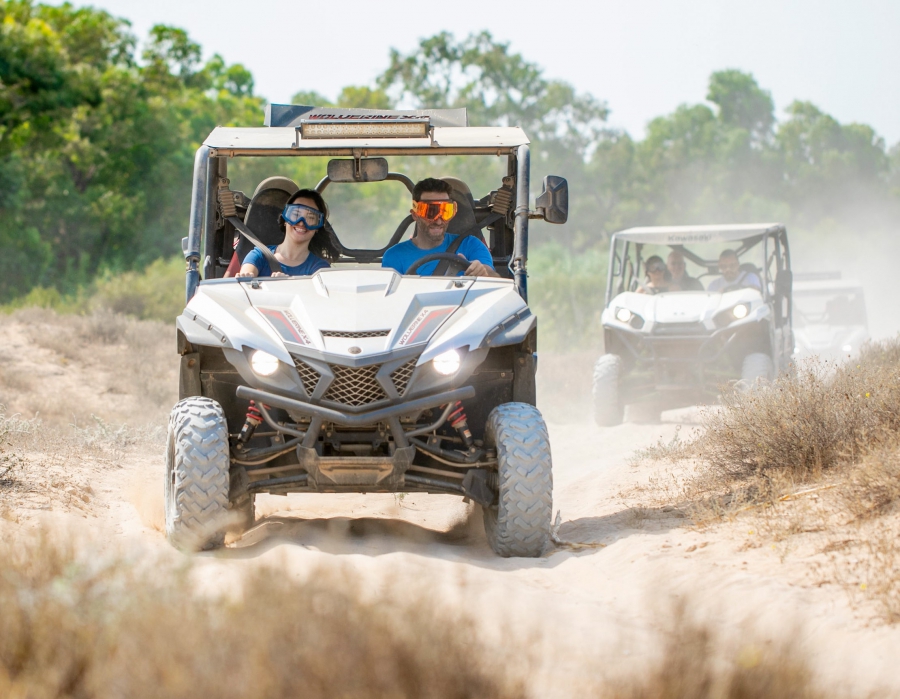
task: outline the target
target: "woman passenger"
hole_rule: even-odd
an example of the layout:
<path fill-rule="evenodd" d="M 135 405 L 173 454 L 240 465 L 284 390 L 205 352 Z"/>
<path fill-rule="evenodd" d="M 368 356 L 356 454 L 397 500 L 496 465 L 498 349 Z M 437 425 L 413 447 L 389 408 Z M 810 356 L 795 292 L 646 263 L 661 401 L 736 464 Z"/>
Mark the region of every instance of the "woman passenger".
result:
<path fill-rule="evenodd" d="M 647 281 L 638 287 L 637 293 L 656 294 L 667 291 L 669 288 L 668 271 L 665 263 L 661 257 L 654 255 L 646 260 L 645 267 L 647 274 Z"/>
<path fill-rule="evenodd" d="M 321 195 L 314 190 L 301 189 L 290 197 L 279 219 L 282 228 L 285 232 L 284 241 L 278 245 L 269 247 L 282 267 L 283 272 L 272 272 L 268 262 L 260 250 L 254 247 L 246 256 L 236 277 L 253 277 L 306 276 L 331 266 L 330 262 L 337 259 L 338 253 L 324 228 L 324 224 L 328 214 L 328 209 Z"/>

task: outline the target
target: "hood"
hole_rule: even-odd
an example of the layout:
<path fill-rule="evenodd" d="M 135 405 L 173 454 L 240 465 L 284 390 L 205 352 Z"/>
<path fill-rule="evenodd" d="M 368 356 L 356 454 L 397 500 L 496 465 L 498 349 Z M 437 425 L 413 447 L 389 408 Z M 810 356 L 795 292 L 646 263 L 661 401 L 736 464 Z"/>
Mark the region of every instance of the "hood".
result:
<path fill-rule="evenodd" d="M 652 332 L 654 327 L 661 325 L 669 327 L 681 324 L 696 326 L 701 323 L 710 333 L 717 329 L 714 319 L 718 313 L 730 309 L 739 304 L 747 304 L 751 312 L 741 322 L 754 322 L 766 316 L 770 312 L 758 291 L 753 289 L 741 289 L 724 293 L 712 293 L 700 291 L 671 292 L 654 295 L 625 292 L 615 297 L 604 311 L 602 317 L 604 325 L 620 326 L 627 325 L 617 320 L 616 314 L 619 309 L 626 309 L 640 318 L 639 324 L 629 323 L 632 328 L 647 333 Z"/>
<path fill-rule="evenodd" d="M 448 277 L 404 277 L 391 270 L 377 269 L 324 269 L 311 277 L 247 280 L 219 280 L 202 283 L 183 314 L 222 339 L 222 347 L 263 349 L 289 362 L 289 354 L 315 356 L 353 363 L 390 352 L 413 350 L 417 345 L 428 357 L 449 347 L 478 346 L 491 329 L 526 306 L 510 280 Z"/>
<path fill-rule="evenodd" d="M 843 355 L 857 351 L 869 338 L 868 333 L 864 326 L 838 326 L 823 324 L 815 324 L 793 329 L 795 348 L 795 352 L 799 354 Z"/>
<path fill-rule="evenodd" d="M 719 305 L 721 295 L 698 292 L 680 292 L 678 293 L 665 293 L 650 297 L 649 303 L 645 307 L 654 321 L 662 323 L 699 322 L 711 311 L 715 311 Z"/>

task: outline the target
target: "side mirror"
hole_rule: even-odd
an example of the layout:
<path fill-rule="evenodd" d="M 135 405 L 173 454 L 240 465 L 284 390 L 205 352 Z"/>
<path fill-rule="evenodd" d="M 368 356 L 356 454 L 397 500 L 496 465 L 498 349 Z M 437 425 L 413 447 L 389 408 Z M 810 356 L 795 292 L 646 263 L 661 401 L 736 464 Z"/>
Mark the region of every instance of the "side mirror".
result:
<path fill-rule="evenodd" d="M 333 182 L 351 183 L 356 182 L 376 182 L 386 180 L 388 173 L 388 161 L 384 158 L 366 158 L 364 159 L 333 159 L 328 162 L 327 171 L 328 178 Z"/>
<path fill-rule="evenodd" d="M 549 175 L 544 177 L 542 194 L 536 199 L 536 208 L 546 222 L 556 224 L 562 224 L 566 222 L 568 217 L 568 186 L 566 178 Z"/>

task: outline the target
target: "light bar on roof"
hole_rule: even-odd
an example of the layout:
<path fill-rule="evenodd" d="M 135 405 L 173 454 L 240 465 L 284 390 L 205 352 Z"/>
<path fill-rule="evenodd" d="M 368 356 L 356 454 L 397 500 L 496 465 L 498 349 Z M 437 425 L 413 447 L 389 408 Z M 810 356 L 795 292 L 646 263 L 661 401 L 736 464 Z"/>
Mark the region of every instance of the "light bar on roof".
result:
<path fill-rule="evenodd" d="M 358 118 L 350 119 L 344 118 L 328 119 L 319 117 L 315 119 L 303 120 L 298 128 L 301 139 L 383 138 L 429 138 L 430 120 L 426 118 L 412 118 L 406 117 Z"/>

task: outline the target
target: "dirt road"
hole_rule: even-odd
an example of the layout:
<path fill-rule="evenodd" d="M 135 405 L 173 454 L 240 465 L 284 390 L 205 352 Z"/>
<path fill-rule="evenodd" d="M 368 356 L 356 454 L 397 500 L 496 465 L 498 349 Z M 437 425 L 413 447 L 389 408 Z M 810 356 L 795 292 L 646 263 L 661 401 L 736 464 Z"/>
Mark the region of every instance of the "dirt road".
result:
<path fill-rule="evenodd" d="M 827 685 L 861 691 L 883 687 L 900 696 L 900 681 L 894 665 L 900 653 L 900 629 L 876 622 L 873 614 L 809 564 L 819 553 L 813 541 L 771 541 L 739 519 L 701 530 L 673 506 L 656 504 L 669 467 L 655 462 L 632 462 L 635 449 L 674 437 L 678 424 L 692 419 L 693 411 L 664 414 L 664 424 L 598 428 L 586 420 L 550 423 L 554 465 L 554 508 L 562 513 L 561 539 L 581 546 L 555 548 L 539 559 L 498 559 L 485 542 L 479 512 L 451 496 L 314 495 L 258 498 L 258 526 L 225 550 L 196 557 L 199 585 L 228 588 L 249 566 L 276 565 L 300 579 L 316 564 L 350 566 L 377 587 L 399 580 L 430 581 L 445 593 L 446 602 L 476 612 L 499 644 L 526 647 L 535 660 L 531 667 L 536 696 L 570 696 L 580 679 L 628 671 L 658 652 L 658 632 L 667 627 L 674 595 L 687 598 L 695 612 L 736 642 L 751 628 L 757 643 L 788 639 L 809 653 L 816 671 Z M 134 443 L 49 456 L 34 449 L 21 455 L 27 462 L 44 464 L 43 477 L 64 473 L 65 494 L 55 497 L 49 479 L 45 495 L 20 499 L 3 526 L 24 528 L 52 518 L 56 526 L 87 527 L 101 545 L 179 558 L 162 536 L 162 445 L 158 437 L 149 436 Z M 19 376 L 38 365 L 53 367 L 23 383 L 8 380 L 2 387 L 8 415 L 22 408 L 33 395 L 51 396 L 60 387 L 82 393 L 91 406 L 101 405 L 116 364 L 99 350 L 60 361 L 59 351 L 34 345 L 26 328 L 8 319 L 0 327 L 5 377 Z M 46 429 L 66 430 L 64 423 Z"/>

